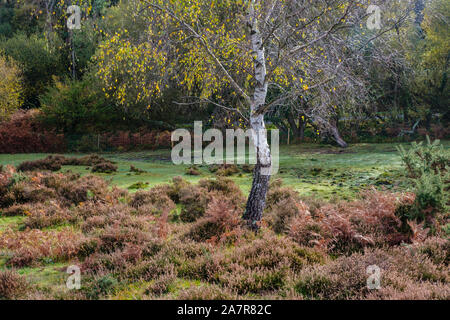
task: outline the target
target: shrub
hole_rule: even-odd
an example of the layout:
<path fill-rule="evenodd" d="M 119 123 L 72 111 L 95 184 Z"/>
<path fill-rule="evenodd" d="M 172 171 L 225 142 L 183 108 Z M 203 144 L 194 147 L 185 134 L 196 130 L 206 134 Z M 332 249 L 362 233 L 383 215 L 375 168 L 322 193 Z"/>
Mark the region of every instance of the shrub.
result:
<path fill-rule="evenodd" d="M 64 165 L 85 166 L 94 166 L 98 164 L 104 163 L 108 163 L 111 162 L 102 157 L 95 154 L 91 154 L 91 155 L 84 156 L 79 158 L 74 157 L 72 158 L 64 158 L 63 156 L 62 160 Z"/>
<path fill-rule="evenodd" d="M 113 292 L 116 287 L 118 287 L 119 283 L 115 278 L 108 275 L 102 275 L 104 276 L 93 277 L 88 283 L 88 285 L 81 287 L 82 291 L 88 299 L 98 299 L 107 295 Z"/>
<path fill-rule="evenodd" d="M 152 234 L 147 231 L 149 231 L 142 228 L 138 228 L 133 226 L 125 226 L 116 224 L 114 225 L 108 226 L 102 229 L 98 237 L 101 242 L 100 249 L 102 252 L 109 253 L 116 251 L 118 249 L 123 249 L 127 245 L 132 244 L 137 245 L 141 245 L 148 241 L 152 238 Z"/>
<path fill-rule="evenodd" d="M 144 173 L 147 171 L 138 168 L 132 165 L 130 165 L 130 172 L 132 172 L 138 174 Z"/>
<path fill-rule="evenodd" d="M 60 170 L 62 165 L 83 166 L 92 166 L 92 172 L 104 172 L 109 173 L 114 172 L 118 169 L 113 163 L 97 155 L 90 155 L 79 158 L 67 158 L 63 156 L 59 155 L 51 155 L 43 159 L 23 162 L 18 166 L 18 170 L 22 171 L 45 170 L 56 171 Z"/>
<path fill-rule="evenodd" d="M 269 190 L 267 195 L 266 206 L 267 210 L 270 211 L 274 205 L 284 200 L 294 203 L 300 202 L 299 196 L 297 192 L 291 188 L 287 187 L 282 187 L 282 181 L 278 179 L 273 181 L 270 185 Z"/>
<path fill-rule="evenodd" d="M 66 147 L 63 135 L 51 130 L 44 129 L 38 119 L 39 111 L 35 110 L 28 111 L 18 111 L 11 116 L 9 120 L 0 123 L 0 153 L 37 153 L 60 152 L 64 152 Z"/>
<path fill-rule="evenodd" d="M 61 161 L 51 156 L 48 156 L 47 158 L 39 160 L 30 161 L 26 161 L 18 165 L 17 170 L 20 171 L 47 170 L 52 171 L 57 171 L 61 169 Z"/>
<path fill-rule="evenodd" d="M 236 205 L 241 204 L 246 200 L 239 186 L 235 184 L 233 180 L 227 178 L 219 177 L 215 178 L 217 179 L 204 179 L 200 180 L 198 186 L 205 189 L 209 191 L 216 191 L 233 200 Z"/>
<path fill-rule="evenodd" d="M 0 208 L 4 205 L 1 203 L 5 200 L 2 199 L 4 195 L 8 192 L 8 188 L 12 182 L 12 178 L 15 172 L 15 168 L 11 166 L 4 166 L 6 167 L 1 166 L 0 171 Z"/>
<path fill-rule="evenodd" d="M 180 215 L 181 221 L 186 222 L 193 222 L 204 215 L 208 204 L 211 200 L 212 194 L 205 189 L 197 186 L 193 187 L 192 186 L 180 189 L 179 194 L 180 203 L 184 204 L 183 205 Z"/>
<path fill-rule="evenodd" d="M 102 90 L 98 80 L 91 76 L 91 73 L 79 80 L 67 80 L 63 82 L 56 80 L 54 85 L 48 88 L 40 98 L 42 114 L 42 122 L 48 127 L 54 128 L 69 133 L 68 138 L 72 134 L 83 134 L 95 132 L 102 132 L 112 128 L 119 123 L 122 122 L 123 112 L 114 105 L 108 102 Z M 98 146 L 97 139 L 92 139 L 93 144 L 92 148 L 78 151 L 89 151 L 96 150 Z"/>
<path fill-rule="evenodd" d="M 218 242 L 223 243 L 235 242 L 243 231 L 240 229 L 242 212 L 238 211 L 235 206 L 224 198 L 213 198 L 209 204 L 204 217 L 200 218 L 192 227 L 187 236 L 196 241 L 210 241 L 214 243 Z"/>
<path fill-rule="evenodd" d="M 433 237 L 426 239 L 422 242 L 415 245 L 415 247 L 419 253 L 427 256 L 435 264 L 448 265 L 450 262 L 450 242 L 448 239 L 444 239 L 436 237 Z"/>
<path fill-rule="evenodd" d="M 93 166 L 91 171 L 93 172 L 102 173 L 111 173 L 116 172 L 118 167 L 110 162 L 103 162 Z"/>
<path fill-rule="evenodd" d="M 398 146 L 398 150 L 409 175 L 414 178 L 418 178 L 425 173 L 444 174 L 448 171 L 450 163 L 450 155 L 448 150 L 447 150 L 441 145 L 439 139 L 432 142 L 427 135 L 427 143 L 423 146 L 423 142 L 417 143 L 413 142 L 411 147 L 407 152 L 402 146 Z"/>
<path fill-rule="evenodd" d="M 203 285 L 199 286 L 191 286 L 188 288 L 180 290 L 175 298 L 182 300 L 237 300 L 237 295 L 232 292 L 226 288 L 220 287 L 216 285 Z"/>
<path fill-rule="evenodd" d="M 140 149 L 147 148 L 153 149 L 160 148 L 167 148 L 171 146 L 171 133 L 168 131 L 148 130 L 146 126 L 139 128 L 136 132 L 124 131 L 119 131 L 112 133 L 107 133 L 101 136 L 101 140 L 106 141 L 107 145 L 115 149 L 120 150 Z"/>
<path fill-rule="evenodd" d="M 222 176 L 226 177 L 227 176 L 231 176 L 236 174 L 239 173 L 239 169 L 236 165 L 232 164 L 224 164 L 220 166 L 215 172 L 217 176 Z"/>
<path fill-rule="evenodd" d="M 173 269 L 174 268 L 171 268 L 164 274 L 160 276 L 156 279 L 154 281 L 146 290 L 145 294 L 151 294 L 159 296 L 165 294 L 169 293 L 170 289 L 173 285 L 176 279 L 176 274 Z"/>
<path fill-rule="evenodd" d="M 44 232 L 40 230 L 35 229 L 16 232 L 9 230 L 0 234 L 0 248 L 9 250 L 7 264 L 11 266 L 20 267 L 29 266 L 37 264 L 44 258 L 52 259 L 54 261 L 65 261 L 76 256 L 78 252 L 80 243 L 82 242 L 83 236 L 68 230 L 62 231 L 50 231 Z"/>
<path fill-rule="evenodd" d="M 28 285 L 24 278 L 19 275 L 16 271 L 10 270 L 0 270 L 0 299 L 4 299 L 8 300 L 20 298 L 23 294 L 24 295 Z"/>
<path fill-rule="evenodd" d="M 56 199 L 58 194 L 53 189 L 38 185 L 38 184 L 31 181 L 22 181 L 13 184 L 9 188 L 9 193 L 10 199 L 9 204 L 12 204 L 12 202 L 19 203 L 28 203 L 43 202 L 47 200 Z"/>
<path fill-rule="evenodd" d="M 238 292 L 242 294 L 267 292 L 280 289 L 286 285 L 289 275 L 294 272 L 298 272 L 308 264 L 323 263 L 324 259 L 323 255 L 313 249 L 303 248 L 286 238 L 279 238 L 272 234 L 266 232 L 262 238 L 253 240 L 243 244 L 233 250 L 230 255 L 217 254 L 215 264 L 216 267 L 209 272 L 211 280 Z"/>
<path fill-rule="evenodd" d="M 172 178 L 172 182 L 167 188 L 167 193 L 170 198 L 176 203 L 180 203 L 180 194 L 181 190 L 185 188 L 190 186 L 190 183 L 185 180 L 180 176 L 176 176 Z"/>
<path fill-rule="evenodd" d="M 133 198 L 130 203 L 131 206 L 139 210 L 139 212 L 149 214 L 161 214 L 164 212 L 170 213 L 171 211 L 175 209 L 175 203 L 171 200 L 167 194 L 165 187 L 156 187 L 146 191 L 140 191 L 136 192 Z"/>
<path fill-rule="evenodd" d="M 311 299 L 364 299 L 371 298 L 384 299 L 395 296 L 420 296 L 421 294 L 406 293 L 406 289 L 418 290 L 423 292 L 423 288 L 427 287 L 431 297 L 435 295 L 442 297 L 443 286 L 448 280 L 447 265 L 434 263 L 424 255 L 419 253 L 416 248 L 397 247 L 389 250 L 374 249 L 366 250 L 362 253 L 355 253 L 349 256 L 342 256 L 324 265 L 315 265 L 304 269 L 299 273 L 297 282 L 294 289 L 306 298 Z M 368 290 L 367 285 L 368 274 L 366 274 L 367 266 L 376 265 L 381 269 L 381 290 Z"/>
<path fill-rule="evenodd" d="M 86 201 L 91 200 L 91 201 L 106 200 L 108 197 L 109 192 L 108 188 L 108 184 L 106 181 L 99 177 L 88 175 L 90 176 L 84 176 L 78 179 L 70 180 L 70 176 L 67 182 L 62 184 L 58 189 L 58 193 L 68 202 L 72 204 L 79 204 Z"/>
<path fill-rule="evenodd" d="M 132 190 L 135 189 L 133 190 L 140 189 L 145 189 L 150 185 L 148 184 L 150 183 L 146 182 L 139 181 L 129 186 L 128 189 Z"/>
<path fill-rule="evenodd" d="M 186 174 L 188 175 L 197 176 L 201 175 L 201 173 L 199 169 L 197 167 L 193 166 L 188 168 L 187 167 Z"/>
<path fill-rule="evenodd" d="M 300 244 L 318 246 L 334 252 L 346 252 L 358 250 L 368 246 L 377 246 L 394 245 L 410 241 L 411 234 L 403 228 L 401 220 L 396 216 L 397 208 L 411 202 L 415 198 L 408 194 L 394 194 L 372 190 L 363 193 L 363 200 L 351 202 L 343 202 L 322 206 L 317 212 L 315 216 L 301 215 L 294 218 L 289 226 L 289 235 Z"/>
<path fill-rule="evenodd" d="M 68 223 L 75 223 L 78 219 L 72 212 L 66 208 L 63 208 L 53 201 L 48 203 L 39 203 L 31 207 L 24 213 L 28 216 L 25 221 L 24 226 L 32 229 L 41 229 L 61 225 Z"/>
<path fill-rule="evenodd" d="M 308 208 L 303 202 L 293 200 L 290 196 L 278 202 L 271 206 L 271 210 L 266 214 L 265 221 L 272 227 L 275 232 L 279 233 L 283 233 L 288 231 L 288 226 L 292 219 L 300 215 L 305 216 L 311 215 Z"/>
<path fill-rule="evenodd" d="M 448 199 L 446 192 L 450 190 L 449 184 L 450 180 L 449 165 L 450 167 L 450 153 L 441 145 L 439 140 L 436 140 L 432 143 L 427 135 L 427 144 L 413 142 L 412 146 L 407 152 L 401 145 L 398 148 L 403 162 L 410 177 L 414 180 L 415 186 L 416 200 L 413 206 L 409 207 L 409 212 L 403 212 L 404 218 L 421 221 L 425 221 L 426 226 L 430 226 L 435 227 L 437 217 L 439 219 L 438 213 L 446 212 Z"/>
<path fill-rule="evenodd" d="M 65 70 L 63 62 L 61 58 L 60 51 L 50 48 L 45 36 L 35 35 L 28 36 L 24 34 L 18 34 L 13 37 L 0 42 L 0 47 L 7 55 L 11 57 L 20 64 L 22 68 L 25 104 L 28 107 L 39 107 L 38 96 L 44 92 L 46 87 L 52 83 L 52 79 L 54 75 L 60 75 L 64 74 Z"/>

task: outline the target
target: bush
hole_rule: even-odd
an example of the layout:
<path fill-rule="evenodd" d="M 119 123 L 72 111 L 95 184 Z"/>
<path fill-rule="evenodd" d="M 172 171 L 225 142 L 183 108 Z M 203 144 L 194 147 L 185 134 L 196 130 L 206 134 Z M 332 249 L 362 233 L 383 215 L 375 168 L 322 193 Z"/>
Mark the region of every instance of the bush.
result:
<path fill-rule="evenodd" d="M 48 156 L 47 158 L 39 160 L 29 161 L 22 162 L 22 163 L 18 165 L 17 170 L 20 171 L 26 171 L 43 170 L 56 171 L 60 170 L 62 165 L 60 160 L 55 158 L 51 156 Z"/>
<path fill-rule="evenodd" d="M 438 214 L 445 212 L 450 204 L 446 194 L 450 189 L 450 174 L 449 170 L 450 164 L 450 152 L 441 145 L 439 140 L 431 141 L 427 135 L 427 144 L 413 142 L 411 148 L 407 151 L 400 145 L 398 149 L 409 176 L 414 180 L 416 199 L 414 206 L 409 207 L 409 212 L 403 212 L 401 218 L 405 218 L 413 220 L 425 221 L 426 226 L 436 227 L 436 218 L 443 220 Z M 446 221 L 440 221 L 441 223 Z"/>
<path fill-rule="evenodd" d="M 180 189 L 179 194 L 180 203 L 183 205 L 180 215 L 181 221 L 186 222 L 193 222 L 204 215 L 208 204 L 210 202 L 212 197 L 211 193 L 204 189 L 197 186 L 193 187 L 192 186 Z"/>
<path fill-rule="evenodd" d="M 39 111 L 33 110 L 28 111 L 18 111 L 11 116 L 9 120 L 0 123 L 0 153 L 39 153 L 60 152 L 64 152 L 66 148 L 64 137 L 64 135 L 58 133 L 44 128 L 37 118 Z"/>
<path fill-rule="evenodd" d="M 309 208 L 301 201 L 296 201 L 291 198 L 287 198 L 278 202 L 271 206 L 271 210 L 266 214 L 264 221 L 268 223 L 276 233 L 283 233 L 288 231 L 288 227 L 291 221 L 294 217 L 301 216 L 310 216 Z"/>
<path fill-rule="evenodd" d="M 401 146 L 398 147 L 398 151 L 410 177 L 417 178 L 421 176 L 425 173 L 431 173 L 443 175 L 448 172 L 450 164 L 450 152 L 443 147 L 438 139 L 433 142 L 432 143 L 427 135 L 427 142 L 424 146 L 423 142 L 418 143 L 413 142 L 410 149 L 407 151 Z"/>
<path fill-rule="evenodd" d="M 321 207 L 314 216 L 304 215 L 299 215 L 292 220 L 289 226 L 289 235 L 301 245 L 318 246 L 334 252 L 349 252 L 372 246 L 398 245 L 402 242 L 410 242 L 411 235 L 408 229 L 405 230 L 401 220 L 396 215 L 397 207 L 408 204 L 415 200 L 410 194 L 393 194 L 372 189 L 363 194 L 363 200 L 326 205 Z"/>
<path fill-rule="evenodd" d="M 299 293 L 308 299 L 329 299 L 333 300 L 354 299 L 388 299 L 394 296 L 400 296 L 421 297 L 420 293 L 426 286 L 429 298 L 442 298 L 443 293 L 449 289 L 443 291 L 443 286 L 448 280 L 447 265 L 439 263 L 434 263 L 424 255 L 419 253 L 415 247 L 406 248 L 398 247 L 393 249 L 383 250 L 379 249 L 373 250 L 366 250 L 362 253 L 355 253 L 349 256 L 342 256 L 324 265 L 317 265 L 303 269 L 299 274 L 295 289 Z M 367 285 L 368 274 L 366 273 L 367 267 L 373 265 L 379 266 L 381 273 L 381 290 L 368 290 Z M 406 292 L 406 290 L 418 291 L 416 293 Z"/>
<path fill-rule="evenodd" d="M 174 283 L 176 279 L 176 275 L 173 269 L 174 268 L 171 268 L 164 274 L 160 276 L 156 279 L 154 281 L 146 290 L 145 294 L 150 294 L 158 296 L 169 293 L 170 290 Z"/>
<path fill-rule="evenodd" d="M 210 268 L 209 275 L 211 280 L 224 286 L 241 294 L 255 293 L 259 293 L 278 290 L 284 287 L 287 283 L 290 274 L 298 272 L 308 264 L 324 263 L 324 257 L 321 253 L 309 248 L 302 248 L 286 238 L 279 238 L 269 232 L 262 235 L 262 238 L 244 243 L 234 249 L 230 255 L 218 254 L 215 258 L 215 270 Z"/>
<path fill-rule="evenodd" d="M 215 243 L 234 243 L 239 238 L 242 233 L 241 227 L 241 217 L 242 213 L 229 201 L 224 198 L 213 198 L 209 204 L 204 217 L 200 218 L 191 228 L 187 236 L 196 241 L 209 241 Z"/>
<path fill-rule="evenodd" d="M 42 159 L 31 161 L 26 161 L 20 164 L 17 168 L 20 171 L 49 170 L 52 171 L 56 171 L 60 170 L 63 165 L 80 166 L 92 166 L 92 172 L 96 172 L 109 173 L 117 171 L 117 167 L 112 162 L 107 160 L 102 157 L 93 154 L 79 158 L 67 158 L 63 156 L 59 155 L 52 155 L 48 156 L 44 159 Z"/>
<path fill-rule="evenodd" d="M 236 165 L 232 164 L 225 164 L 221 166 L 215 171 L 215 172 L 217 176 L 231 176 L 239 173 L 239 169 Z"/>
<path fill-rule="evenodd" d="M 110 162 L 103 162 L 93 166 L 91 171 L 94 173 L 111 173 L 116 172 L 118 167 Z"/>
<path fill-rule="evenodd" d="M 108 102 L 97 81 L 91 77 L 85 77 L 81 80 L 68 80 L 64 82 L 56 81 L 55 85 L 49 88 L 40 98 L 42 114 L 41 118 L 43 123 L 48 127 L 52 127 L 69 134 L 81 134 L 103 132 L 107 130 L 111 130 L 114 126 L 122 121 L 123 116 L 123 112 L 114 106 L 114 104 Z M 79 150 L 82 151 L 93 151 L 91 150 Z"/>
<path fill-rule="evenodd" d="M 64 208 L 53 202 L 48 203 L 39 203 L 30 207 L 30 209 L 26 210 L 25 213 L 27 217 L 24 223 L 24 226 L 31 229 L 41 229 L 61 225 L 67 224 L 71 224 L 76 223 L 78 219 L 71 211 L 66 208 Z"/>
<path fill-rule="evenodd" d="M 226 288 L 221 287 L 214 285 L 204 285 L 200 286 L 192 286 L 186 289 L 180 290 L 176 298 L 182 300 L 237 300 L 237 295 L 231 292 Z"/>
<path fill-rule="evenodd" d="M 146 191 L 140 191 L 136 192 L 133 198 L 130 203 L 131 206 L 137 209 L 140 213 L 151 214 L 161 214 L 165 212 L 169 213 L 175 209 L 175 203 L 171 200 L 167 194 L 167 190 L 163 187 L 156 187 Z"/>
<path fill-rule="evenodd" d="M 8 300 L 20 298 L 23 294 L 24 295 L 28 285 L 24 278 L 22 277 L 16 272 L 12 270 L 0 270 L 0 299 L 4 299 Z"/>
<path fill-rule="evenodd" d="M 172 178 L 172 183 L 168 186 L 167 187 L 167 193 L 170 198 L 176 203 L 180 203 L 180 194 L 181 190 L 185 188 L 190 186 L 190 183 L 185 180 L 180 176 L 176 176 Z"/>
<path fill-rule="evenodd" d="M 246 200 L 240 188 L 233 180 L 227 178 L 219 177 L 215 178 L 217 179 L 204 179 L 200 180 L 198 186 L 207 190 L 208 191 L 216 191 L 233 200 L 235 204 L 241 204 Z"/>
<path fill-rule="evenodd" d="M 270 211 L 274 205 L 286 199 L 288 202 L 295 203 L 300 202 L 299 194 L 291 188 L 282 186 L 282 179 L 277 179 L 272 181 L 269 187 L 269 190 L 267 196 L 266 205 L 267 211 Z"/>
<path fill-rule="evenodd" d="M 88 299 L 98 299 L 112 293 L 115 288 L 120 284 L 115 278 L 108 275 L 103 275 L 105 276 L 100 276 L 90 279 L 87 286 L 81 287 L 82 291 Z"/>
<path fill-rule="evenodd" d="M 83 238 L 82 235 L 69 231 L 54 231 L 44 232 L 40 230 L 35 229 L 19 232 L 15 232 L 8 230 L 0 235 L 0 248 L 9 250 L 7 265 L 22 268 L 22 267 L 36 265 L 44 259 L 50 259 L 54 261 L 66 261 L 76 256 Z"/>
<path fill-rule="evenodd" d="M 193 166 L 188 168 L 187 167 L 186 174 L 188 175 L 197 176 L 201 175 L 201 173 L 197 167 Z"/>

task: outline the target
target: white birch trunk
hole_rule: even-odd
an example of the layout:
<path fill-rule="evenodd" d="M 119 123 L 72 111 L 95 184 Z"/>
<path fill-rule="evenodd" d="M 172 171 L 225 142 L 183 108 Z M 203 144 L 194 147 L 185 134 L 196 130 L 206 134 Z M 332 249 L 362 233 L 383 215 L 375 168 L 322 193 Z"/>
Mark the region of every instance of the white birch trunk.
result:
<path fill-rule="evenodd" d="M 262 217 L 266 202 L 266 196 L 269 184 L 271 169 L 271 158 L 270 149 L 268 144 L 266 130 L 264 120 L 264 114 L 259 114 L 257 111 L 265 105 L 268 87 L 265 54 L 262 37 L 258 27 L 258 22 L 254 10 L 254 1 L 252 2 L 249 17 L 249 23 L 251 30 L 251 34 L 252 54 L 254 58 L 254 68 L 256 84 L 251 103 L 251 112 L 250 121 L 257 158 L 257 163 L 254 169 L 252 187 L 247 203 L 245 213 L 243 217 L 253 229 L 257 230 Z"/>

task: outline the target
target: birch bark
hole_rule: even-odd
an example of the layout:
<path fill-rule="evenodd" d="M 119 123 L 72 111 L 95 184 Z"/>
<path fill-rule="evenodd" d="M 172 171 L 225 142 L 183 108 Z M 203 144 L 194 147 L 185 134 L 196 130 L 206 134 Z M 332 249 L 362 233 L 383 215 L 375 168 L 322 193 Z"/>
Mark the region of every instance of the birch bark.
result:
<path fill-rule="evenodd" d="M 250 122 L 257 160 L 253 174 L 253 180 L 251 189 L 246 206 L 246 210 L 243 217 L 254 230 L 258 229 L 266 203 L 266 196 L 269 185 L 271 170 L 271 154 L 267 139 L 267 134 L 264 119 L 264 114 L 258 114 L 259 109 L 264 107 L 266 100 L 268 86 L 265 53 L 262 37 L 258 27 L 258 19 L 255 13 L 255 1 L 252 1 L 249 14 L 249 25 L 251 29 L 251 36 L 252 54 L 254 59 L 255 85 L 253 96 L 251 98 L 251 111 Z"/>

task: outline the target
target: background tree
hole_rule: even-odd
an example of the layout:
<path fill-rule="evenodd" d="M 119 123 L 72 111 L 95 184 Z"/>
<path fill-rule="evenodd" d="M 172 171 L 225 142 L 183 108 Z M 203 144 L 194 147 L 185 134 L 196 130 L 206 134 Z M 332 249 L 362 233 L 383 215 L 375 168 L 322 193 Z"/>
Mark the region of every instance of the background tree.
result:
<path fill-rule="evenodd" d="M 61 57 L 55 48 L 49 48 L 45 39 L 36 35 L 28 37 L 22 34 L 0 42 L 0 49 L 9 57 L 17 61 L 23 71 L 24 104 L 26 108 L 30 108 L 39 106 L 39 95 L 44 92 L 45 88 L 52 83 L 53 76 L 63 75 L 64 71 L 64 66 L 62 62 Z"/>
<path fill-rule="evenodd" d="M 0 50 L 0 122 L 7 119 L 10 115 L 20 107 L 22 97 L 21 96 L 22 91 L 21 80 L 21 71 L 17 63 L 13 60 L 4 56 Z"/>

